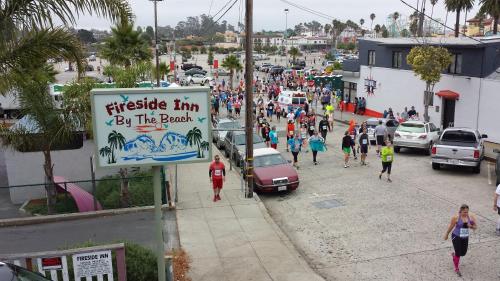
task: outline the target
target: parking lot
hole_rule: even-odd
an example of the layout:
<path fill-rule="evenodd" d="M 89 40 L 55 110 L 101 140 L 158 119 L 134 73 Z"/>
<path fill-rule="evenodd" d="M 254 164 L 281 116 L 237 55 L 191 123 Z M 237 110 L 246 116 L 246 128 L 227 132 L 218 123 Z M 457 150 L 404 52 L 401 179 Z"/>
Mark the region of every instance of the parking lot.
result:
<path fill-rule="evenodd" d="M 471 237 L 468 255 L 462 260 L 462 272 L 465 280 L 498 280 L 500 271 L 497 265 L 500 260 L 498 243 L 500 239 L 494 234 L 497 215 L 492 209 L 492 198 L 495 187 L 488 184 L 488 164 L 483 162 L 482 174 L 477 175 L 466 169 L 446 169 L 438 171 L 432 170 L 430 159 L 424 152 L 404 149 L 394 157 L 392 183 L 377 179 L 381 164 L 373 146 L 367 160 L 368 166 L 360 166 L 358 161 L 352 162 L 350 168 L 344 169 L 340 142 L 346 126 L 336 122 L 333 133 L 329 133 L 327 140 L 328 151 L 318 155 L 319 166 L 313 165 L 311 152 L 299 154 L 299 172 L 301 183 L 298 191 L 275 194 L 260 194 L 262 199 L 274 219 L 318 272 L 328 280 L 454 280 L 459 278 L 454 274 L 450 255 L 452 251 L 451 242 L 442 239 L 452 215 L 456 214 L 460 205 L 464 203 L 468 204 L 479 220 L 479 228 Z M 291 153 L 286 153 L 284 144 L 286 140 L 282 135 L 278 148 L 287 159 L 292 159 Z M 284 131 L 284 119 L 277 129 Z"/>

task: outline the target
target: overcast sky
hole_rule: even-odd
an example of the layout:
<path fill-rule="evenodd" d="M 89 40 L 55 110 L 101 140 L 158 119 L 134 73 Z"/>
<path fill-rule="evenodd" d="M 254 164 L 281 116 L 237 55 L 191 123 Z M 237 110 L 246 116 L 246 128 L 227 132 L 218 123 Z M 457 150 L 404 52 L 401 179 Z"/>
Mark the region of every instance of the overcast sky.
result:
<path fill-rule="evenodd" d="M 388 15 L 396 11 L 404 15 L 411 15 L 411 9 L 398 0 L 287 0 L 292 2 L 326 14 L 344 21 L 350 19 L 358 23 L 361 18 L 365 19 L 365 28 L 370 26 L 369 13 L 376 13 L 374 24 L 385 24 Z M 284 8 L 289 8 L 288 27 L 292 29 L 295 24 L 316 20 L 324 24 L 331 21 L 306 12 L 277 0 L 254 0 L 254 31 L 264 30 L 283 30 L 285 26 Z M 175 26 L 177 22 L 189 16 L 196 16 L 204 13 L 213 15 L 222 8 L 228 0 L 213 0 L 213 4 L 210 10 L 212 0 L 167 0 L 158 3 L 158 22 L 160 26 L 168 25 Z M 153 2 L 146 0 L 129 0 L 136 17 L 136 24 L 141 26 L 154 25 L 153 8 Z M 77 28 L 86 28 L 109 29 L 110 23 L 105 20 L 98 19 L 88 16 L 84 16 L 79 19 Z M 240 15 L 240 1 L 244 7 L 245 0 L 239 0 L 233 7 L 221 20 L 227 20 L 229 24 L 236 26 Z M 434 10 L 434 17 L 445 19 L 446 13 L 443 0 L 439 0 Z M 455 14 L 450 13 L 448 17 L 448 25 L 452 26 L 455 18 Z M 478 9 L 477 6 L 469 13 L 468 18 L 473 17 Z M 404 0 L 409 4 L 416 5 L 418 0 Z M 426 13 L 430 15 L 431 7 L 428 0 Z M 245 14 L 242 6 L 242 20 Z M 462 12 L 462 24 L 464 16 Z"/>

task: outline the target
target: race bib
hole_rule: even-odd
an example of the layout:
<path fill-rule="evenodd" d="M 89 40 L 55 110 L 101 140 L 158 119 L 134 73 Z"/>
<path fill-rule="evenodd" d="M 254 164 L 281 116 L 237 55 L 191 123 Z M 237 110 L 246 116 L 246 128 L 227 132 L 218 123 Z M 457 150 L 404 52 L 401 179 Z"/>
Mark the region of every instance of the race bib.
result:
<path fill-rule="evenodd" d="M 323 130 L 327 130 L 327 126 L 322 126 Z"/>
<path fill-rule="evenodd" d="M 315 127 L 310 127 L 309 129 L 310 131 L 314 131 L 315 129 Z"/>
<path fill-rule="evenodd" d="M 217 169 L 214 171 L 214 175 L 217 176 L 221 176 L 222 174 L 222 170 Z"/>
<path fill-rule="evenodd" d="M 368 142 L 367 139 L 363 139 L 362 142 L 363 145 L 367 145 Z"/>
<path fill-rule="evenodd" d="M 273 107 L 271 106 L 269 106 L 269 110 L 273 110 Z"/>
<path fill-rule="evenodd" d="M 289 135 L 293 135 L 294 133 L 294 131 L 289 131 Z"/>
<path fill-rule="evenodd" d="M 386 158 L 388 162 L 392 161 L 392 156 L 390 155 L 389 154 Z"/>
<path fill-rule="evenodd" d="M 469 228 L 460 228 L 459 237 L 462 238 L 468 238 L 469 236 Z"/>

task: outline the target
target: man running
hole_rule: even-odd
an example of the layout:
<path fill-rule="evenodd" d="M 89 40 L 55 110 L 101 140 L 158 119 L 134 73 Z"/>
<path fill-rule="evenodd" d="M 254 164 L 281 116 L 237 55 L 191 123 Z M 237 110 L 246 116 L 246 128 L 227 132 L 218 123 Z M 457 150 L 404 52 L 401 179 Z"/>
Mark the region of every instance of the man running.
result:
<path fill-rule="evenodd" d="M 267 117 L 270 118 L 271 123 L 272 122 L 272 118 L 274 110 L 275 105 L 274 104 L 272 100 L 273 99 L 270 99 L 268 104 L 267 105 Z"/>
<path fill-rule="evenodd" d="M 359 143 L 361 156 L 361 165 L 366 165 L 366 159 L 369 147 L 368 142 L 369 144 L 369 138 L 368 136 L 366 127 L 365 126 L 362 130 L 362 134 L 361 132 L 359 139 Z"/>
<path fill-rule="evenodd" d="M 344 155 L 344 168 L 348 168 L 349 166 L 349 156 L 350 158 L 352 139 L 350 135 L 349 136 L 349 131 L 345 131 L 344 138 L 343 136 L 342 143 L 342 148 Z"/>
<path fill-rule="evenodd" d="M 223 187 L 223 183 L 225 180 L 226 173 L 224 164 L 220 161 L 220 159 L 219 155 L 215 155 L 214 160 L 210 165 L 209 170 L 209 177 L 211 182 L 212 182 L 214 194 L 213 202 L 215 202 L 222 199 L 220 197 L 220 192 Z"/>
<path fill-rule="evenodd" d="M 376 139 L 377 147 L 377 154 L 380 155 L 381 148 L 384 144 L 385 139 L 387 134 L 387 129 L 385 125 L 384 126 L 382 120 L 379 120 L 379 125 L 376 126 L 374 130 L 374 134 Z"/>
<path fill-rule="evenodd" d="M 331 131 L 330 125 L 328 121 L 328 117 L 326 114 L 323 119 L 319 122 L 319 131 L 321 134 L 321 136 L 324 140 L 326 144 L 326 138 L 328 131 Z"/>
<path fill-rule="evenodd" d="M 277 149 L 277 145 L 279 141 L 278 138 L 278 134 L 276 130 L 276 126 L 272 126 L 272 130 L 269 133 L 269 135 L 271 143 L 271 148 Z"/>
<path fill-rule="evenodd" d="M 382 148 L 381 154 L 382 164 L 383 169 L 382 170 L 379 175 L 379 179 L 381 179 L 383 174 L 387 171 L 387 179 L 388 183 L 393 181 L 390 179 L 393 160 L 394 160 L 394 151 L 391 143 L 388 139 L 386 142 L 386 146 Z"/>

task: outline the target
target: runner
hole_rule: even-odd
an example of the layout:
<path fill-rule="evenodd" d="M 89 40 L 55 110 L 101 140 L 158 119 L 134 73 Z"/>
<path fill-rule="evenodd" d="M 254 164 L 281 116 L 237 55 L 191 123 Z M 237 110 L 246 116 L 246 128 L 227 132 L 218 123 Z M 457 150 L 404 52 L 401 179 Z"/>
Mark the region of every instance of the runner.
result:
<path fill-rule="evenodd" d="M 235 115 L 238 119 L 240 117 L 241 109 L 241 101 L 238 99 L 236 99 L 234 103 Z"/>
<path fill-rule="evenodd" d="M 267 117 L 270 118 L 271 123 L 272 122 L 272 118 L 274 110 L 274 106 L 275 106 L 272 100 L 270 99 L 268 104 L 267 105 Z"/>
<path fill-rule="evenodd" d="M 313 161 L 314 165 L 318 165 L 317 158 L 318 151 L 322 151 L 322 152 L 326 150 L 324 138 L 320 136 L 319 135 L 317 131 L 316 131 L 313 136 L 310 137 L 308 141 L 313 155 Z"/>
<path fill-rule="evenodd" d="M 289 120 L 288 122 L 287 129 L 287 144 L 289 140 L 292 139 L 295 134 L 295 125 L 293 120 Z M 288 145 L 287 145 L 286 151 L 289 152 Z"/>
<path fill-rule="evenodd" d="M 307 124 L 301 124 L 300 131 L 300 137 L 303 145 L 306 146 L 306 154 L 309 150 L 307 146 L 307 141 L 308 137 L 307 134 L 308 130 L 307 128 Z"/>
<path fill-rule="evenodd" d="M 342 143 L 342 149 L 344 153 L 344 168 L 348 168 L 349 166 L 349 164 L 348 164 L 351 151 L 352 138 L 351 137 L 349 134 L 349 131 L 345 131 L 344 138 L 343 136 Z"/>
<path fill-rule="evenodd" d="M 328 131 L 331 131 L 330 125 L 328 121 L 328 115 L 325 115 L 323 119 L 319 123 L 319 130 L 321 134 L 321 136 L 324 140 L 324 141 L 326 145 L 326 138 Z"/>
<path fill-rule="evenodd" d="M 209 171 L 209 178 L 213 185 L 214 196 L 213 201 L 215 202 L 222 199 L 220 197 L 220 192 L 223 187 L 223 183 L 225 180 L 226 173 L 224 164 L 221 161 L 220 163 L 220 159 L 219 155 L 215 155 L 214 160 L 215 161 L 210 164 Z"/>
<path fill-rule="evenodd" d="M 279 123 L 280 121 L 282 112 L 281 111 L 281 106 L 280 108 L 279 104 L 276 104 L 275 110 L 276 114 L 277 122 Z"/>
<path fill-rule="evenodd" d="M 460 257 L 462 257 L 466 255 L 468 248 L 469 229 L 477 230 L 477 221 L 474 215 L 469 215 L 469 208 L 465 203 L 460 207 L 459 214 L 452 217 L 450 224 L 444 237 L 444 241 L 448 239 L 448 238 L 451 231 L 452 242 L 454 249 L 454 253 L 452 253 L 453 262 L 455 271 L 460 278 L 462 275 L 459 268 Z"/>
<path fill-rule="evenodd" d="M 356 145 L 355 141 L 356 139 L 357 132 L 356 131 L 356 122 L 354 119 L 354 112 L 353 115 L 349 123 L 349 127 L 348 130 L 352 140 L 351 144 L 351 148 L 353 153 L 354 159 L 357 160 Z"/>
<path fill-rule="evenodd" d="M 500 214 L 500 184 L 499 184 L 496 189 L 494 196 L 494 208 L 493 206 L 494 211 L 498 212 L 499 216 Z M 497 236 L 500 236 L 500 216 L 497 221 L 496 232 Z"/>
<path fill-rule="evenodd" d="M 387 181 L 389 182 L 393 182 L 390 178 L 391 175 L 392 163 L 394 159 L 394 151 L 391 143 L 388 139 L 386 142 L 386 146 L 382 148 L 381 154 L 382 164 L 383 169 L 379 175 L 379 179 L 381 179 L 383 174 L 387 171 Z"/>
<path fill-rule="evenodd" d="M 264 139 L 267 146 L 268 147 L 270 147 L 270 135 L 269 137 L 270 130 L 269 125 L 268 123 L 264 123 L 262 128 L 261 130 L 262 138 Z"/>
<path fill-rule="evenodd" d="M 279 142 L 278 138 L 278 134 L 276 130 L 276 126 L 273 126 L 271 132 L 270 130 L 269 134 L 271 145 L 272 148 L 277 149 L 277 145 Z"/>
<path fill-rule="evenodd" d="M 368 136 L 366 127 L 365 127 L 363 128 L 362 129 L 362 133 L 361 133 L 359 138 L 359 142 L 361 157 L 361 165 L 367 165 L 366 163 L 366 159 L 369 147 L 368 142 L 369 144 L 369 138 Z"/>
<path fill-rule="evenodd" d="M 377 147 L 377 153 L 380 157 L 380 152 L 381 148 L 384 144 L 384 141 L 386 137 L 387 133 L 387 129 L 385 125 L 384 126 L 382 120 L 379 120 L 379 125 L 376 126 L 374 130 L 374 134 L 376 139 Z"/>
<path fill-rule="evenodd" d="M 300 138 L 299 134 L 298 133 L 293 137 L 288 140 L 288 144 L 290 148 L 290 150 L 293 156 L 293 166 L 299 169 L 298 162 L 298 154 L 300 153 L 302 146 L 302 141 Z"/>

